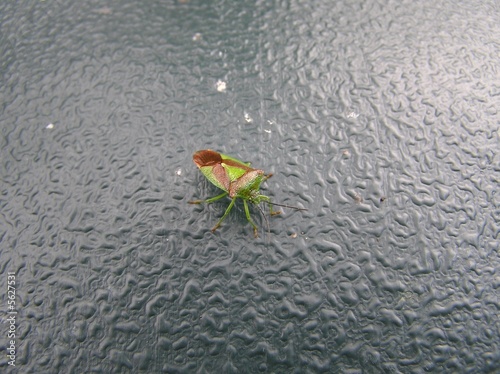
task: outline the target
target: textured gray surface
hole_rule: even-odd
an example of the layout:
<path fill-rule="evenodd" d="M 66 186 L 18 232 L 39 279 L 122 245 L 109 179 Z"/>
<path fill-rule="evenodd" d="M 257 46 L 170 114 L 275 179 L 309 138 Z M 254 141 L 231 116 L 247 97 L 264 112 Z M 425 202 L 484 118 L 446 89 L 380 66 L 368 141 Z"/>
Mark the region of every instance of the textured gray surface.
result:
<path fill-rule="evenodd" d="M 500 364 L 499 275 L 500 170 L 499 141 L 500 136 L 499 11 L 496 1 L 442 2 L 366 1 L 353 6 L 329 2 L 262 2 L 252 5 L 226 0 L 204 5 L 202 1 L 120 2 L 35 1 L 3 2 L 0 6 L 1 99 L 0 174 L 0 286 L 6 290 L 7 272 L 17 272 L 17 368 L 6 368 L 6 326 L 0 334 L 2 371 L 24 373 L 159 372 L 386 373 L 497 372 Z M 240 205 L 214 236 L 209 230 L 226 208 L 225 202 L 206 207 L 189 206 L 187 200 L 216 195 L 191 162 L 191 153 L 204 147 L 226 152 L 276 175 L 266 183 L 267 192 L 275 201 L 306 206 L 309 212 L 290 212 L 271 219 L 271 236 L 255 240 Z M 227 83 L 226 92 L 216 90 L 218 79 Z M 3 290 L 1 310 L 6 310 L 7 300 Z"/>

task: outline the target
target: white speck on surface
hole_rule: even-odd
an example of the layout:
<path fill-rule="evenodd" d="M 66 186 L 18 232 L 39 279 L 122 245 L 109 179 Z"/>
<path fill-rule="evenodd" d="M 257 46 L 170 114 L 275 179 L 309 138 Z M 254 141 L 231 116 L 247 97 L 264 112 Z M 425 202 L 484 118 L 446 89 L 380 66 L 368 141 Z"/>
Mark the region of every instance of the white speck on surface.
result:
<path fill-rule="evenodd" d="M 265 129 L 264 130 L 265 132 L 269 134 L 273 131 Z"/>
<path fill-rule="evenodd" d="M 355 119 L 359 117 L 359 114 L 354 112 L 351 112 L 347 114 L 347 118 L 351 118 Z"/>
<path fill-rule="evenodd" d="M 246 123 L 252 123 L 253 121 L 253 120 L 248 113 L 245 112 L 244 114 L 244 118 Z"/>
<path fill-rule="evenodd" d="M 219 80 L 216 83 L 216 87 L 217 91 L 221 92 L 225 92 L 226 90 L 227 85 L 226 82 Z"/>
<path fill-rule="evenodd" d="M 193 36 L 192 40 L 195 41 L 199 41 L 203 38 L 202 37 L 201 33 L 195 33 Z"/>
<path fill-rule="evenodd" d="M 54 128 L 54 124 L 50 123 L 46 126 L 46 129 L 53 129 Z"/>
<path fill-rule="evenodd" d="M 179 176 L 182 174 L 182 169 L 180 168 L 178 168 L 175 172 L 176 175 Z"/>

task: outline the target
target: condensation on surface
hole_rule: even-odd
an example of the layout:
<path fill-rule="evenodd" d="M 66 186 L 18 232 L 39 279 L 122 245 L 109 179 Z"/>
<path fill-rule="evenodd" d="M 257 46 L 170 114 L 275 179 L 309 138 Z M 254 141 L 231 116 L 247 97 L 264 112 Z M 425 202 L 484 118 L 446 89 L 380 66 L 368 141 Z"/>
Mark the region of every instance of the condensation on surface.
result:
<path fill-rule="evenodd" d="M 0 355 L 0 366 L 16 373 L 89 372 L 357 373 L 494 372 L 500 366 L 499 283 L 500 179 L 499 136 L 498 9 L 493 2 L 397 2 L 389 1 L 352 4 L 324 1 L 238 4 L 229 1 L 136 3 L 30 2 L 1 4 L 1 158 L 0 270 L 4 286 L 8 272 L 16 272 L 16 369 L 7 366 L 8 357 Z M 309 208 L 305 213 L 284 208 L 281 216 L 270 218 L 270 234 L 256 208 L 251 214 L 262 229 L 256 240 L 239 203 L 216 233 L 209 232 L 230 201 L 207 206 L 189 206 L 188 201 L 217 195 L 219 191 L 204 179 L 190 159 L 194 151 L 207 148 L 219 150 L 273 174 L 262 190 L 277 202 Z M 7 347 L 6 334 L 0 333 L 1 347 Z"/>

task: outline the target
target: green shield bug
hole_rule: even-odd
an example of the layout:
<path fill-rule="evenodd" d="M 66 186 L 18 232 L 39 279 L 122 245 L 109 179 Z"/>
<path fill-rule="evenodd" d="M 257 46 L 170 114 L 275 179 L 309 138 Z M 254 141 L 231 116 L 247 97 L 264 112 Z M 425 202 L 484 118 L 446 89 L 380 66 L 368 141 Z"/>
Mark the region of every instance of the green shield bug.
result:
<path fill-rule="evenodd" d="M 254 231 L 254 236 L 258 238 L 258 228 L 251 218 L 247 202 L 255 204 L 261 212 L 267 223 L 267 219 L 259 205 L 262 202 L 268 203 L 271 216 L 282 213 L 279 211 L 273 211 L 272 205 L 290 208 L 301 211 L 308 210 L 306 209 L 271 202 L 269 197 L 261 194 L 259 190 L 261 183 L 270 178 L 273 174 L 265 174 L 263 170 L 251 168 L 250 163 L 245 163 L 233 157 L 210 150 L 201 150 L 194 153 L 193 160 L 196 165 L 207 179 L 213 184 L 224 192 L 214 197 L 204 200 L 189 201 L 190 204 L 212 203 L 228 195 L 231 201 L 224 214 L 211 230 L 213 232 L 220 227 L 221 223 L 228 215 L 235 203 L 236 199 L 241 198 L 243 201 L 246 218 L 252 226 Z"/>

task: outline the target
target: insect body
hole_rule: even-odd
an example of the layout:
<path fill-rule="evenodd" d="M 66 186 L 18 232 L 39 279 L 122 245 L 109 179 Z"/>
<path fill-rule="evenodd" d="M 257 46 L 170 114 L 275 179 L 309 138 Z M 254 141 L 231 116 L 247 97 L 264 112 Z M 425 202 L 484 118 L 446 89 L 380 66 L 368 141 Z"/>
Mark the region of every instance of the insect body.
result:
<path fill-rule="evenodd" d="M 201 150 L 194 153 L 193 157 L 193 161 L 208 180 L 224 192 L 221 194 L 206 200 L 200 200 L 190 201 L 191 204 L 211 203 L 227 196 L 231 197 L 231 202 L 223 215 L 212 229 L 212 233 L 220 226 L 222 221 L 226 218 L 234 205 L 237 198 L 242 198 L 246 217 L 253 228 L 255 237 L 258 237 L 258 229 L 251 218 L 247 201 L 256 205 L 261 210 L 258 204 L 264 202 L 269 204 L 270 212 L 271 216 L 282 213 L 279 211 L 273 211 L 272 206 L 274 205 L 292 208 L 298 210 L 307 210 L 302 208 L 293 207 L 285 205 L 272 203 L 269 197 L 261 194 L 259 190 L 261 183 L 271 177 L 273 174 L 265 174 L 263 170 L 251 168 L 249 163 L 245 163 L 237 159 L 221 153 L 211 150 Z"/>

